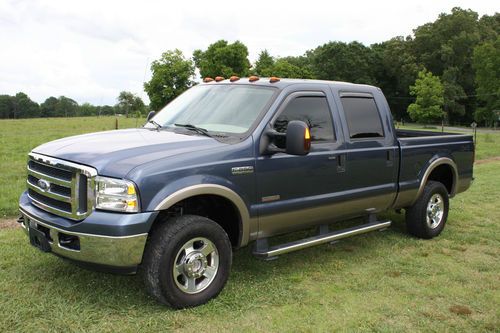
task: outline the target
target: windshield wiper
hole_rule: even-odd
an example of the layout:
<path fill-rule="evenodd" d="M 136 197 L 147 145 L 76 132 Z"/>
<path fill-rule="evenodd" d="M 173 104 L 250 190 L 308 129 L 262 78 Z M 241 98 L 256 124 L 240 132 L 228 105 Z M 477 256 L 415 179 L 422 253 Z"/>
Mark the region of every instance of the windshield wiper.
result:
<path fill-rule="evenodd" d="M 187 129 L 191 130 L 203 135 L 213 138 L 213 137 L 211 134 L 210 135 L 206 129 L 190 124 L 181 124 L 175 123 L 174 125 L 179 127 L 183 127 Z"/>
<path fill-rule="evenodd" d="M 152 123 L 155 127 L 156 130 L 160 130 L 158 129 L 162 128 L 162 125 L 161 125 L 157 122 L 153 120 L 149 120 L 148 123 Z"/>

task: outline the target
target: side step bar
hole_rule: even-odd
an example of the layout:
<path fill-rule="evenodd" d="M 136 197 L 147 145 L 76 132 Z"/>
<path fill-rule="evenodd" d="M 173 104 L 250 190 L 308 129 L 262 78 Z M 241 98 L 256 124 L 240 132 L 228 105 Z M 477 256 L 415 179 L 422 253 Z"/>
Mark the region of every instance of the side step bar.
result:
<path fill-rule="evenodd" d="M 327 226 L 320 226 L 320 234 L 315 236 L 284 244 L 269 247 L 268 245 L 267 238 L 257 240 L 253 253 L 256 256 L 263 258 L 268 258 L 275 257 L 279 255 L 330 242 L 357 235 L 377 230 L 386 229 L 391 225 L 391 221 L 377 221 L 337 231 L 324 233 L 323 232 Z"/>

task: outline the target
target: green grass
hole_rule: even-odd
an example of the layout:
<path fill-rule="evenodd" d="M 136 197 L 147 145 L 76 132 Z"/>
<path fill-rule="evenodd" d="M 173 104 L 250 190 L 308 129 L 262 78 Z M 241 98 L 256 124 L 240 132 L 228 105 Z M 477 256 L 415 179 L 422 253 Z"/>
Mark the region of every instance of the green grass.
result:
<path fill-rule="evenodd" d="M 0 120 L 0 209 L 0 217 L 13 216 L 17 214 L 17 202 L 20 195 L 26 186 L 26 168 L 27 154 L 35 147 L 43 143 L 64 137 L 80 134 L 99 131 L 111 130 L 115 128 L 115 117 L 83 117 L 81 118 L 47 118 L 12 120 Z M 119 128 L 123 128 L 140 126 L 144 123 L 144 119 L 118 117 L 118 122 Z"/>
<path fill-rule="evenodd" d="M 452 200 L 448 223 L 442 235 L 432 240 L 420 240 L 410 237 L 404 232 L 404 216 L 393 213 L 386 214 L 395 224 L 386 232 L 376 232 L 344 240 L 334 245 L 325 245 L 282 256 L 277 260 L 268 262 L 253 258 L 248 247 L 235 252 L 233 269 L 227 286 L 218 298 L 201 307 L 178 311 L 160 305 L 145 295 L 139 276 L 116 276 L 84 270 L 59 258 L 42 253 L 29 245 L 26 237 L 20 229 L 0 229 L 0 331 L 115 332 L 150 332 L 174 330 L 189 332 L 216 332 L 223 331 L 246 332 L 386 331 L 397 332 L 432 331 L 436 332 L 455 331 L 465 332 L 498 331 L 500 324 L 500 249 L 499 245 L 500 225 L 500 160 L 476 166 L 476 179 L 471 189 Z"/>

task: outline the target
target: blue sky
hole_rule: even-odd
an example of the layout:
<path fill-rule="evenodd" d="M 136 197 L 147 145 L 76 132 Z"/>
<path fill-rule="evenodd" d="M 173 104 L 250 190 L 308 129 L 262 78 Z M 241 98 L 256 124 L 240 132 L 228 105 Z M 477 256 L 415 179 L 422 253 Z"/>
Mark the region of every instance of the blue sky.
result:
<path fill-rule="evenodd" d="M 239 40 L 249 46 L 250 60 L 254 61 L 260 51 L 266 48 L 273 56 L 299 55 L 312 48 L 332 40 L 349 42 L 356 40 L 367 45 L 383 41 L 395 36 L 411 34 L 413 28 L 436 19 L 440 12 L 448 12 L 455 6 L 472 9 L 480 14 L 494 14 L 500 7 L 493 1 L 444 0 L 398 1 L 309 1 L 305 2 L 257 0 L 247 1 L 115 1 L 1 0 L 0 8 L 0 94 L 14 94 L 22 90 L 39 103 L 48 97 L 64 95 L 81 103 L 114 104 L 120 91 L 129 90 L 148 101 L 141 85 L 150 77 L 149 65 L 166 50 L 180 48 L 188 58 L 196 48 L 203 49 L 218 39 Z"/>

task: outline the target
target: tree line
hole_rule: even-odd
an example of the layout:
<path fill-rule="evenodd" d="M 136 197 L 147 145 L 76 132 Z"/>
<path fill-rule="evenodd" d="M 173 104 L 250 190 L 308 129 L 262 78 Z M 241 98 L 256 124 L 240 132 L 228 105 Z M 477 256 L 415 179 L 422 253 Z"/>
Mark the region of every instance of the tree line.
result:
<path fill-rule="evenodd" d="M 7 95 L 0 95 L 0 119 L 12 119 L 42 117 L 64 117 L 87 116 L 115 115 L 120 114 L 127 116 L 133 115 L 134 116 L 143 115 L 147 112 L 148 108 L 144 103 L 141 98 L 130 92 L 122 91 L 117 98 L 118 103 L 112 106 L 108 105 L 98 106 L 88 103 L 84 103 L 80 105 L 73 99 L 63 96 L 57 98 L 52 96 L 46 99 L 43 103 L 39 104 L 29 98 L 27 94 L 20 92 L 13 96 Z"/>
<path fill-rule="evenodd" d="M 267 50 L 262 50 L 254 64 L 249 63 L 247 47 L 239 41 L 232 43 L 222 40 L 213 43 L 205 50 L 195 50 L 191 58 L 187 58 L 178 50 L 171 50 L 162 54 L 161 58 L 153 62 L 151 67 L 152 78 L 143 85 L 151 101 L 151 109 L 158 110 L 195 83 L 194 79 L 195 69 L 199 70 L 201 77 L 258 75 L 298 78 L 333 80 L 375 85 L 383 90 L 396 120 L 407 119 L 426 122 L 443 120 L 447 124 L 469 124 L 474 120 L 488 126 L 498 119 L 500 107 L 500 14 L 479 16 L 477 12 L 456 7 L 449 13 L 443 13 L 433 22 L 417 27 L 411 36 L 398 36 L 386 41 L 366 46 L 356 41 L 348 43 L 337 41 L 332 41 L 306 51 L 300 56 L 274 56 Z"/>
<path fill-rule="evenodd" d="M 267 50 L 262 50 L 254 64 L 250 63 L 248 49 L 240 40 L 230 43 L 224 40 L 217 41 L 204 50 L 195 50 L 190 58 L 177 49 L 167 51 L 151 64 L 151 79 L 143 84 L 150 101 L 149 106 L 145 106 L 141 99 L 129 92 L 121 92 L 117 104 L 113 106 L 95 106 L 88 103 L 80 105 L 68 97 L 50 97 L 40 106 L 23 93 L 19 93 L 14 96 L 0 95 L 0 118 L 47 117 L 126 114 L 160 109 L 184 91 L 197 83 L 195 76 L 197 68 L 202 78 L 221 76 L 228 78 L 233 75 L 242 77 L 250 75 L 332 80 L 375 85 L 383 90 L 396 120 L 412 120 L 425 122 L 442 121 L 448 124 L 469 124 L 474 120 L 485 126 L 491 125 L 498 119 L 500 106 L 500 13 L 479 17 L 477 12 L 456 7 L 449 13 L 443 13 L 434 21 L 415 28 L 411 36 L 397 36 L 386 41 L 367 46 L 356 41 L 350 42 L 332 41 L 305 52 L 298 56 L 274 56 Z"/>

